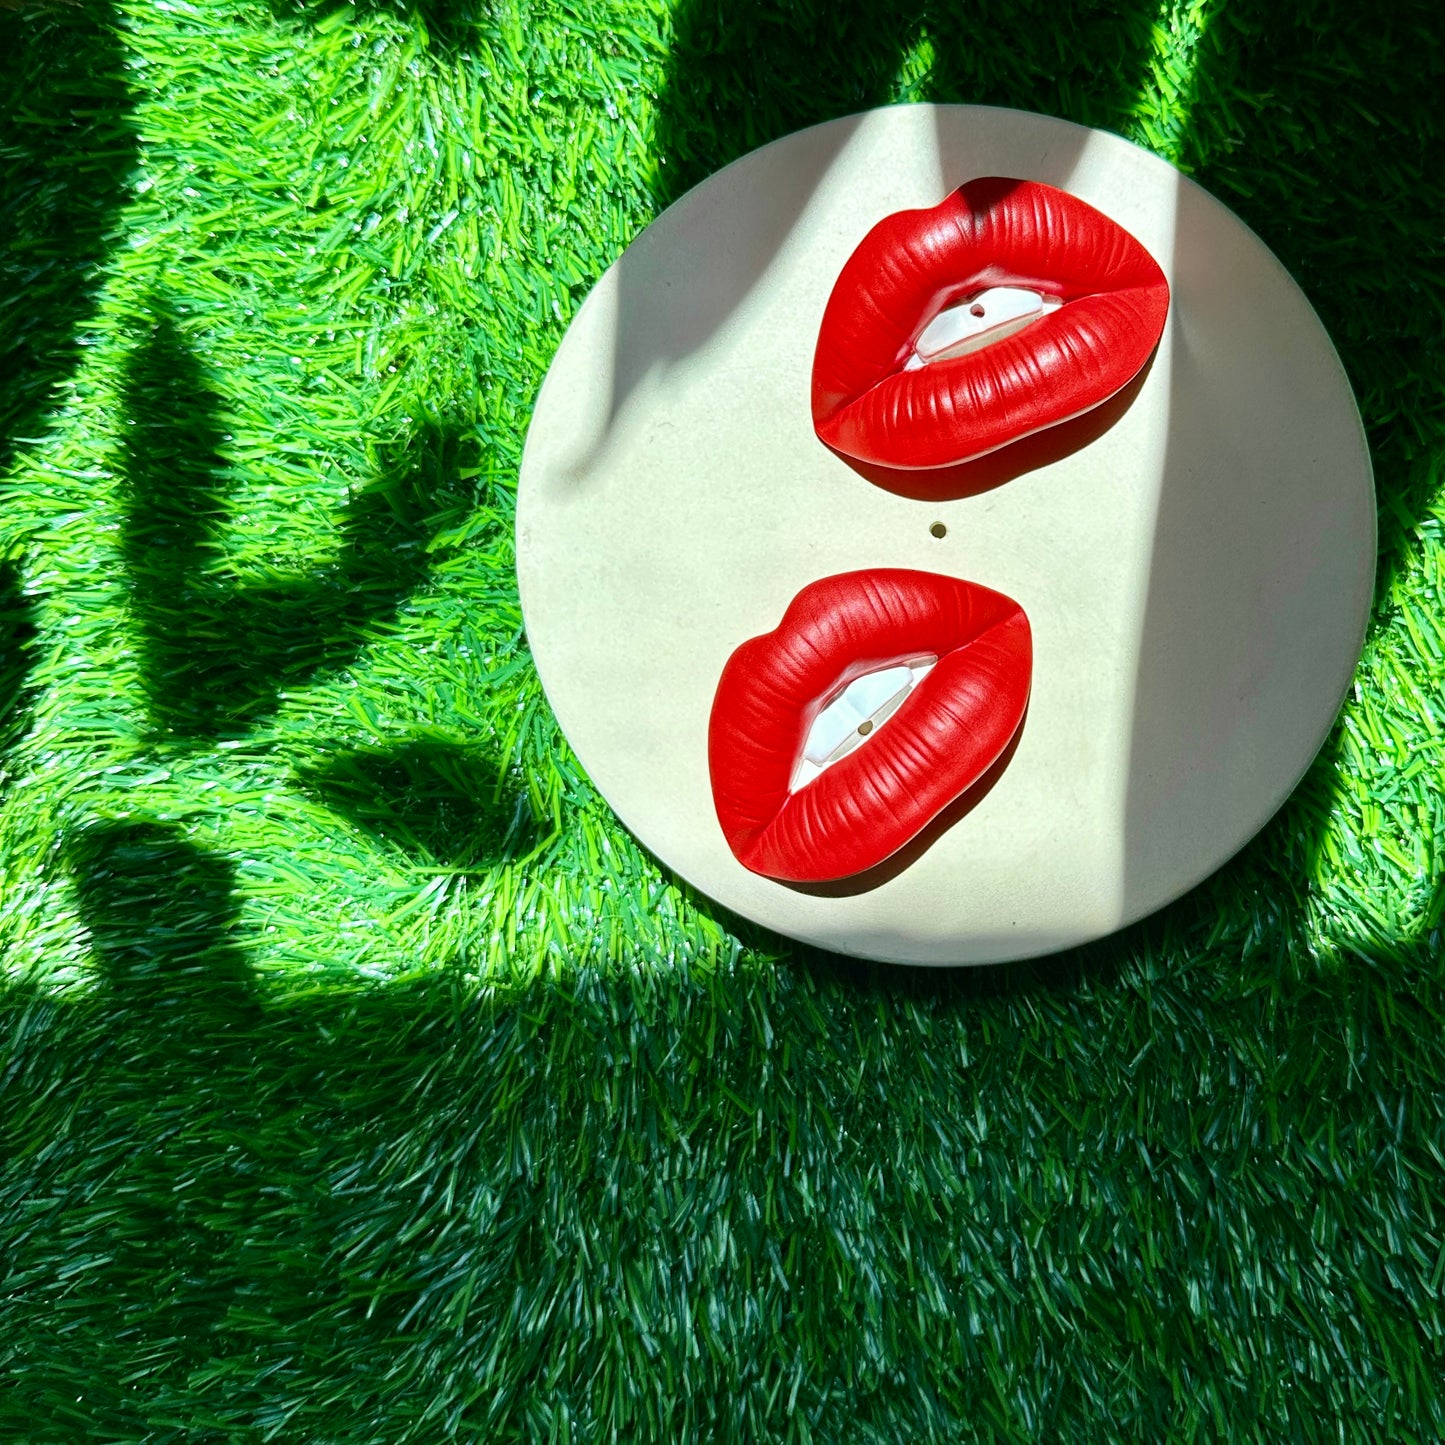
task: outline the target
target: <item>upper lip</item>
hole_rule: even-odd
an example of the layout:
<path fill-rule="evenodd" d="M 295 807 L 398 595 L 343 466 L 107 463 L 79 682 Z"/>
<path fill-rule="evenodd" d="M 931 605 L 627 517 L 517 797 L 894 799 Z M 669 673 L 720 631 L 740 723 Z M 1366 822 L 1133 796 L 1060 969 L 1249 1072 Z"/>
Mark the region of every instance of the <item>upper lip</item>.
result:
<path fill-rule="evenodd" d="M 986 771 L 1008 745 L 1022 717 L 1029 693 L 1032 655 L 1029 623 L 1017 601 L 966 580 L 905 569 L 873 569 L 827 577 L 808 585 L 792 600 L 776 630 L 742 643 L 724 665 L 709 724 L 709 766 L 718 818 L 734 855 L 750 870 L 788 881 L 817 882 L 841 878 L 872 868 L 905 844 Z M 794 792 L 790 786 L 810 725 L 822 706 L 851 680 L 897 661 L 924 654 L 939 660 L 885 723 L 861 745 Z"/>
<path fill-rule="evenodd" d="M 1168 308 L 1169 286 L 1158 264 L 1143 246 L 1117 223 L 1068 192 L 1037 182 L 990 177 L 969 181 L 932 208 L 897 212 L 876 224 L 846 261 L 825 307 L 812 370 L 812 407 L 816 433 L 831 448 L 864 462 L 904 469 L 943 467 L 970 459 L 1093 408 L 1127 384 L 1141 369 L 1160 337 Z M 941 311 L 984 290 L 1001 285 L 1028 289 L 1063 302 L 1057 310 L 993 345 L 915 370 L 904 370 L 919 335 Z"/>

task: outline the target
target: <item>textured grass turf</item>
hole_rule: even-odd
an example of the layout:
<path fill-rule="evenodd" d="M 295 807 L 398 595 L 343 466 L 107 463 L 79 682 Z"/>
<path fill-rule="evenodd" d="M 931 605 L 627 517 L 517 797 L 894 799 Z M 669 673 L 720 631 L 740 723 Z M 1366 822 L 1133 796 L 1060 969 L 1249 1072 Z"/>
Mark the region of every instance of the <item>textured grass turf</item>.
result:
<path fill-rule="evenodd" d="M 0 56 L 0 646 L 0 1437 L 23 1442 L 576 1440 L 1438 1440 L 1445 1432 L 1445 1009 L 1440 936 L 1445 829 L 1445 297 L 1439 23 L 1434 3 L 985 3 L 594 0 L 90 2 L 6 16 Z M 899 98 L 1015 104 L 1114 129 L 1180 162 L 1254 225 L 1302 283 L 1340 347 L 1368 424 L 1380 495 L 1381 579 L 1365 658 L 1332 740 L 1289 806 L 1239 859 L 1161 918 L 1043 965 L 924 977 L 813 956 L 741 927 L 663 873 L 616 824 L 558 737 L 522 640 L 509 526 L 528 406 L 579 298 L 664 202 L 746 149 L 811 121 Z"/>

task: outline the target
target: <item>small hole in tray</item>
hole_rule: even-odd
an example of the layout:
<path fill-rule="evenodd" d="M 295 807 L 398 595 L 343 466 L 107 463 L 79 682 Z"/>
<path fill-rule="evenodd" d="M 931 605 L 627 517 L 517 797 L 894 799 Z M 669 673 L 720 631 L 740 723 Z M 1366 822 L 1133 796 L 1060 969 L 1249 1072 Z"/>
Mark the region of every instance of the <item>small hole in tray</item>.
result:
<path fill-rule="evenodd" d="M 859 724 L 857 731 L 860 736 L 867 736 L 873 729 L 873 724 L 871 720 L 866 720 Z"/>
<path fill-rule="evenodd" d="M 946 536 L 947 530 L 945 524 L 940 521 L 932 524 L 929 530 L 931 535 L 935 538 L 940 539 Z"/>
<path fill-rule="evenodd" d="M 970 308 L 970 314 L 976 318 L 982 318 L 985 314 L 985 307 L 980 303 L 974 303 Z"/>

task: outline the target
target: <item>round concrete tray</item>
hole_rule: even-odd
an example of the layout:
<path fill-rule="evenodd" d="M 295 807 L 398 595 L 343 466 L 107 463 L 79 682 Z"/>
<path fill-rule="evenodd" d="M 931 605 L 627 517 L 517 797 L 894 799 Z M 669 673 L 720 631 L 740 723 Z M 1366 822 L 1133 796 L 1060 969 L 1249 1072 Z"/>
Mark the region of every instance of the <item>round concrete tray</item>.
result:
<path fill-rule="evenodd" d="M 1325 739 L 1359 655 L 1374 581 L 1374 498 L 1368 450 L 1344 370 L 1310 305 L 1271 252 L 1231 212 L 1168 165 L 1118 138 L 1031 114 L 975 106 L 894 106 L 800 132 L 743 158 L 693 190 L 648 228 L 598 283 L 567 332 L 538 399 L 522 462 L 517 522 L 518 572 L 528 638 L 548 697 L 578 757 L 623 822 L 663 863 L 726 907 L 784 934 L 856 956 L 902 962 L 972 965 L 1045 953 L 1106 935 L 1182 894 L 1233 855 L 1284 801 Z M 1121 223 L 1153 252 L 1172 283 L 1171 315 L 1151 368 L 1108 415 L 1026 454 L 997 453 L 985 469 L 932 483 L 866 480 L 815 440 L 809 411 L 809 371 L 821 311 L 842 263 L 871 224 L 898 208 L 932 205 L 965 178 L 996 173 L 1066 187 Z M 1008 765 L 908 854 L 868 878 L 807 892 L 748 873 L 730 855 L 713 811 L 705 748 L 710 705 L 723 663 L 739 642 L 770 629 L 807 581 L 870 565 L 914 567 L 969 578 L 1019 599 L 1032 621 L 1035 650 L 1032 702 Z"/>

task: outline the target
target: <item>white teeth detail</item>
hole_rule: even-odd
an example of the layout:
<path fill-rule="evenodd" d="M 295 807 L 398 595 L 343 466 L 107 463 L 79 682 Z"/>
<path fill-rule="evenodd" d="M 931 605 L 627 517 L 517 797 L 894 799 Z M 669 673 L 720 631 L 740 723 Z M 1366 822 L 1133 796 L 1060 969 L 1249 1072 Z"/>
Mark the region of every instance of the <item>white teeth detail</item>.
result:
<path fill-rule="evenodd" d="M 931 320 L 914 343 L 914 349 L 903 370 L 916 370 L 930 363 L 963 355 L 996 342 L 1058 309 L 1063 304 L 1059 297 L 1017 287 L 995 287 L 967 298 L 941 312 Z"/>
<path fill-rule="evenodd" d="M 888 720 L 918 683 L 931 671 L 938 658 L 928 654 L 860 676 L 829 701 L 813 721 L 790 784 L 790 791 L 797 791 L 863 743 L 879 727 Z"/>

